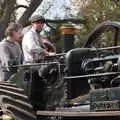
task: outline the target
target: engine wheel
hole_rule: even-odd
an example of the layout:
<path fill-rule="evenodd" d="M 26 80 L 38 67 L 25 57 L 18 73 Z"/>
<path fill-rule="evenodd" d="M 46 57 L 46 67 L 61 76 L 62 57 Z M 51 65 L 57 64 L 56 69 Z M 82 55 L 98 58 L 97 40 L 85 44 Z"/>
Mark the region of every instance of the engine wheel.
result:
<path fill-rule="evenodd" d="M 12 120 L 35 120 L 36 118 L 35 113 L 32 107 L 32 105 L 30 105 L 29 101 L 26 95 L 24 95 L 24 90 L 19 88 L 17 88 L 15 84 L 11 84 L 7 82 L 1 82 L 0 85 L 0 109 L 1 113 L 0 111 L 0 116 L 5 116 L 3 115 L 11 116 L 12 118 Z"/>
<path fill-rule="evenodd" d="M 89 35 L 87 40 L 85 42 L 83 47 L 90 47 L 99 48 L 103 47 L 101 48 L 115 46 L 120 45 L 119 41 L 120 27 L 120 22 L 114 22 L 116 21 L 112 22 L 108 21 L 106 22 L 105 22 L 99 25 L 94 29 L 91 31 Z"/>

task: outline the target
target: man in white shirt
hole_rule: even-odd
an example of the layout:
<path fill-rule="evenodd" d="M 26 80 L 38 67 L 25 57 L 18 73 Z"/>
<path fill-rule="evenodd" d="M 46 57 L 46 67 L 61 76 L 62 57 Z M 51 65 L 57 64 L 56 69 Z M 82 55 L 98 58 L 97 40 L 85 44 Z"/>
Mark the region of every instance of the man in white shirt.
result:
<path fill-rule="evenodd" d="M 39 34 L 43 28 L 45 23 L 45 19 L 42 17 L 38 15 L 34 15 L 36 16 L 32 16 L 30 20 L 32 27 L 24 36 L 22 42 L 22 47 L 24 55 L 24 63 L 27 64 L 32 63 L 36 63 L 38 62 L 46 56 L 54 55 L 55 53 L 48 52 L 45 48 L 45 47 L 42 41 L 39 36 Z M 38 106 L 36 104 L 38 101 L 39 103 L 39 107 L 40 105 L 41 109 L 44 109 L 45 102 L 43 98 L 44 98 L 44 94 L 45 88 L 44 89 L 45 83 L 45 79 L 43 79 L 43 75 L 44 77 L 47 72 L 47 68 L 50 66 L 42 66 L 38 67 L 32 67 L 30 70 L 32 71 L 29 73 L 32 78 L 28 79 L 28 85 L 26 86 L 29 86 L 29 79 L 30 81 L 30 87 L 27 87 L 30 89 L 31 93 L 29 96 L 31 99 L 31 103 L 34 104 L 35 110 Z M 36 94 L 38 94 L 38 95 L 36 98 Z"/>
<path fill-rule="evenodd" d="M 24 62 L 27 63 L 35 62 L 39 60 L 40 59 L 44 58 L 44 56 L 54 55 L 54 53 L 51 53 L 47 52 L 43 43 L 39 36 L 39 34 L 43 28 L 45 23 L 45 19 L 42 17 L 38 15 L 35 15 L 30 18 L 31 25 L 32 23 L 32 28 L 24 35 L 22 43 L 22 47 L 24 55 Z"/>

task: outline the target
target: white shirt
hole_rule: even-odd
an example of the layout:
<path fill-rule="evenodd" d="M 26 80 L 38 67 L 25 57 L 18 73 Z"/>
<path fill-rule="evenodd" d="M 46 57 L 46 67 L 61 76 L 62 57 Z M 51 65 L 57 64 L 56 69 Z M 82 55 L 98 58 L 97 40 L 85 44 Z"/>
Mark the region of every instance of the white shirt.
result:
<path fill-rule="evenodd" d="M 24 62 L 33 62 L 35 59 L 36 54 L 39 56 L 44 50 L 45 49 L 41 46 L 43 45 L 42 41 L 40 41 L 39 37 L 36 31 L 32 28 L 24 35 L 22 43 L 22 47 L 24 56 Z"/>

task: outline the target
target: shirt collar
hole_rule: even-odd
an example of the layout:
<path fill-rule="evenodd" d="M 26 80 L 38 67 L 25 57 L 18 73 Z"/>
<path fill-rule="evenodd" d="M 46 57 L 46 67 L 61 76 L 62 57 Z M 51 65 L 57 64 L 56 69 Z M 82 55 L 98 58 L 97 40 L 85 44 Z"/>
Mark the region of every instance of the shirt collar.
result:
<path fill-rule="evenodd" d="M 32 26 L 31 30 L 32 32 L 37 33 L 36 31 Z"/>

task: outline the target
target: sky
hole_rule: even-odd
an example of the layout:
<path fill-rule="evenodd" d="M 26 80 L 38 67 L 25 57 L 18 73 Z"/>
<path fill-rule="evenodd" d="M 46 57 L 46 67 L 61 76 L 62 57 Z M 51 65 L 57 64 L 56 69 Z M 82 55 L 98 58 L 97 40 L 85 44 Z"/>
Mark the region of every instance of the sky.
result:
<path fill-rule="evenodd" d="M 19 20 L 20 15 L 21 16 L 25 9 L 23 8 L 21 8 L 17 10 L 17 17 Z M 27 5 L 27 2 L 24 0 L 17 0 L 17 3 L 21 5 Z"/>
<path fill-rule="evenodd" d="M 52 3 L 50 3 L 52 6 L 49 10 L 45 15 L 45 17 L 48 17 L 50 19 L 57 17 L 55 18 L 61 18 L 61 19 L 65 17 L 66 15 L 65 11 L 63 10 L 65 10 L 63 6 L 70 7 L 71 6 L 69 0 L 49 0 L 44 0 L 43 4 L 42 3 L 40 7 L 42 10 L 43 6 L 44 5 L 46 5 L 44 4 L 48 2 L 46 1 L 50 1 Z M 38 9 L 39 11 L 39 8 Z"/>
<path fill-rule="evenodd" d="M 61 18 L 62 19 L 66 17 L 67 16 L 65 10 L 63 6 L 65 6 L 69 8 L 71 7 L 71 2 L 70 4 L 69 0 L 43 0 L 42 4 L 38 8 L 36 11 L 36 12 L 40 11 L 42 11 L 38 13 L 43 14 L 46 9 L 49 8 L 50 4 L 51 6 L 49 10 L 44 16 L 46 18 L 52 19 L 56 18 L 60 19 Z M 20 4 L 27 5 L 27 2 L 24 0 L 18 0 L 16 1 Z M 21 16 L 24 11 L 24 7 L 23 9 L 19 9 L 18 12 L 18 19 L 20 16 L 20 14 Z"/>

